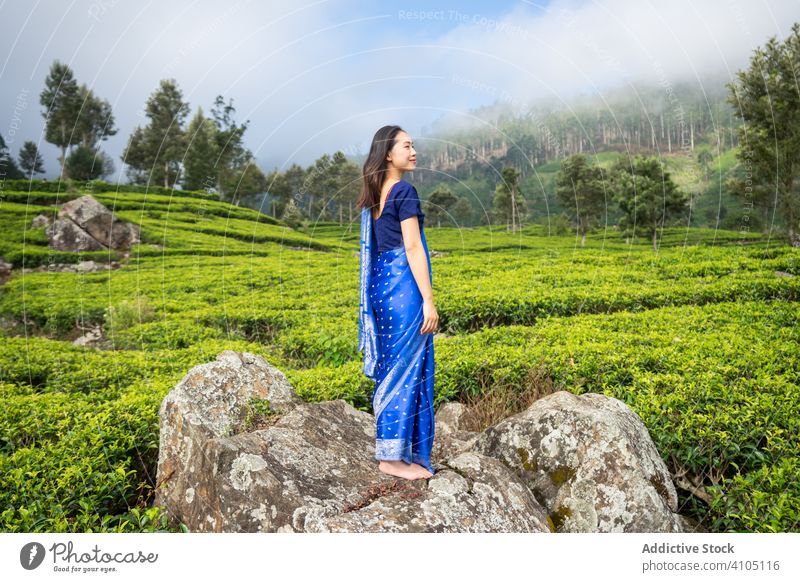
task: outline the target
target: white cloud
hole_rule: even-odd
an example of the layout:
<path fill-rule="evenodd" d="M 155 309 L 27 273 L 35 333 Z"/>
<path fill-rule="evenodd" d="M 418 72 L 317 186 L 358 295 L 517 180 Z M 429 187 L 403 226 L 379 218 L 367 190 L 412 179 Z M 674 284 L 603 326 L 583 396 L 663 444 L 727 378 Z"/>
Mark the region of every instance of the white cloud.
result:
<path fill-rule="evenodd" d="M 438 41 L 451 49 L 437 53 L 436 69 L 448 72 L 461 88 L 467 87 L 469 93 L 504 96 L 509 101 L 523 103 L 534 97 L 561 101 L 579 93 L 600 92 L 607 88 L 634 82 L 690 81 L 699 85 L 710 75 L 729 77 L 746 65 L 753 50 L 774 35 L 781 37 L 788 32 L 792 22 L 800 20 L 800 3 L 795 1 L 761 2 L 718 0 L 664 2 L 624 0 L 582 3 L 561 0 L 551 3 L 543 13 L 531 14 L 521 6 L 496 23 L 467 23 L 459 25 Z"/>

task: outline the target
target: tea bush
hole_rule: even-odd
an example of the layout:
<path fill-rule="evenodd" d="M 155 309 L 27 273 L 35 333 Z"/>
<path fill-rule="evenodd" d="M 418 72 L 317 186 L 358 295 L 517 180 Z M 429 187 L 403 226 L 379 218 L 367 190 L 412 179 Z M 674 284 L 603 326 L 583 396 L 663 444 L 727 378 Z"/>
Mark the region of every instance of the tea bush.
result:
<path fill-rule="evenodd" d="M 169 525 L 164 509 L 152 506 L 158 447 L 158 409 L 163 398 L 193 366 L 211 361 L 224 349 L 255 352 L 283 371 L 301 398 L 309 402 L 342 399 L 369 413 L 374 383 L 365 377 L 357 344 L 359 233 L 357 219 L 343 226 L 310 223 L 300 232 L 251 209 L 229 205 L 208 195 L 158 190 L 132 191 L 98 185 L 92 194 L 120 217 L 140 225 L 143 238 L 124 259 L 120 253 L 61 253 L 48 248 L 44 228 L 30 228 L 37 213 L 52 214 L 62 202 L 82 195 L 80 188 L 29 190 L 27 181 L 4 192 L 0 205 L 0 255 L 15 266 L 13 277 L 0 288 L 0 398 L 0 528 L 4 531 L 186 531 Z M 798 451 L 800 363 L 798 250 L 755 233 L 674 228 L 664 230 L 655 254 L 648 239 L 627 244 L 613 229 L 589 233 L 585 247 L 577 247 L 574 235 L 548 236 L 547 225 L 530 225 L 513 234 L 501 226 L 429 229 L 425 232 L 432 252 L 433 284 L 442 332 L 435 337 L 436 371 L 435 404 L 519 390 L 544 374 L 556 389 L 607 394 L 625 402 L 642 418 L 670 471 L 679 487 L 681 511 L 713 531 L 797 531 L 800 512 Z M 122 261 L 122 268 L 94 273 L 20 272 L 21 267 L 85 260 Z M 71 341 L 93 326 L 103 326 L 104 349 L 77 347 Z"/>

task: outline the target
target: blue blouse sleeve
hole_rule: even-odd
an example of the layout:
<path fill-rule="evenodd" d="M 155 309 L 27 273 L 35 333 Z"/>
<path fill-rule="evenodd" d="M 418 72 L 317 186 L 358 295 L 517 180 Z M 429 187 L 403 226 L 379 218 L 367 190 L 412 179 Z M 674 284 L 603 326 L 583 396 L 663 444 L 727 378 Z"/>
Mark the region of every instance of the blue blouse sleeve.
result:
<path fill-rule="evenodd" d="M 414 216 L 425 216 L 421 209 L 421 203 L 417 192 L 414 186 L 409 184 L 400 190 L 395 199 L 399 222 Z"/>

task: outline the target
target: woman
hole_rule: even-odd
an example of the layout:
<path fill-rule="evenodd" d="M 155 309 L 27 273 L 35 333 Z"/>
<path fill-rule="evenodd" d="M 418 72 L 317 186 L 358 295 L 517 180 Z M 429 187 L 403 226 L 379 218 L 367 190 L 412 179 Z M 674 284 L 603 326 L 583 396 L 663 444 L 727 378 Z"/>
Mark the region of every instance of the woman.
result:
<path fill-rule="evenodd" d="M 408 479 L 430 478 L 435 472 L 429 459 L 434 437 L 434 364 L 433 333 L 438 329 L 439 317 L 433 302 L 431 264 L 423 227 L 424 217 L 416 189 L 403 178 L 404 173 L 416 168 L 416 153 L 409 135 L 398 126 L 384 126 L 375 134 L 363 171 L 363 186 L 357 205 L 361 210 L 361 246 L 359 340 L 359 350 L 364 353 L 364 374 L 377 382 L 372 400 L 376 421 L 376 457 L 381 472 Z"/>

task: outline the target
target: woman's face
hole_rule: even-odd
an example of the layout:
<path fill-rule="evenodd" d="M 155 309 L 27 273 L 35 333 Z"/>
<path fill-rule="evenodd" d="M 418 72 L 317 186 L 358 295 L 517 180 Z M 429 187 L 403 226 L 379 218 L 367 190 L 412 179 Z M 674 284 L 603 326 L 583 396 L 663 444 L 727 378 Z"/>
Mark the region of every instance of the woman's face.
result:
<path fill-rule="evenodd" d="M 394 144 L 387 157 L 390 164 L 403 171 L 413 171 L 416 167 L 416 153 L 410 136 L 405 132 L 400 131 L 396 136 Z"/>

